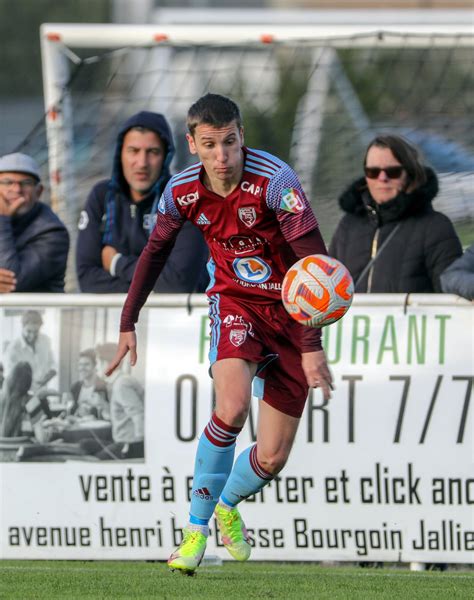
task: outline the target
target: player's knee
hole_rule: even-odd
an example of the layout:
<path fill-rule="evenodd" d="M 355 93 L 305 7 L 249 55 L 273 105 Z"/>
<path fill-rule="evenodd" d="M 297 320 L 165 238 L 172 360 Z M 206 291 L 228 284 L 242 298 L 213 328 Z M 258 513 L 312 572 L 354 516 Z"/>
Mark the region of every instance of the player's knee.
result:
<path fill-rule="evenodd" d="M 273 453 L 269 453 L 262 456 L 258 456 L 258 460 L 261 467 L 268 473 L 275 476 L 283 469 L 287 461 L 288 455 L 286 452 L 277 452 Z"/>
<path fill-rule="evenodd" d="M 228 404 L 216 408 L 216 414 L 218 418 L 228 425 L 232 427 L 242 427 L 246 421 L 249 411 L 249 407 L 248 403 L 237 403 L 233 405 Z"/>

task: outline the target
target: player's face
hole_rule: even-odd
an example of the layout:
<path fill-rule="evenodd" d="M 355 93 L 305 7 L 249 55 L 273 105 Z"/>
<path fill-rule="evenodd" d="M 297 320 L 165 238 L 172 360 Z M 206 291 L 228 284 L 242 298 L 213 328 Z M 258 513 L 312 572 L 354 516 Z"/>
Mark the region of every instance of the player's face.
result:
<path fill-rule="evenodd" d="M 372 197 L 377 204 L 381 204 L 394 198 L 402 191 L 406 189 L 407 179 L 406 171 L 402 170 L 400 177 L 394 178 L 389 178 L 384 170 L 381 170 L 378 176 L 373 179 L 366 177 L 366 181 L 369 192 Z M 399 161 L 395 157 L 390 149 L 372 146 L 367 153 L 366 162 L 366 168 L 374 167 L 382 169 L 389 167 L 401 166 Z"/>
<path fill-rule="evenodd" d="M 225 126 L 217 128 L 206 124 L 201 124 L 196 127 L 193 136 L 187 134 L 190 152 L 193 154 L 197 154 L 210 180 L 219 181 L 223 183 L 239 183 L 242 174 L 243 162 L 242 146 L 243 142 L 243 128 L 239 128 L 235 121 Z"/>
<path fill-rule="evenodd" d="M 158 135 L 154 132 L 149 131 L 145 132 L 130 130 L 125 134 L 122 147 L 121 156 L 122 171 L 125 179 L 129 185 L 132 198 L 135 202 L 139 202 L 145 198 L 151 188 L 160 176 L 164 160 L 165 154 L 164 144 Z"/>

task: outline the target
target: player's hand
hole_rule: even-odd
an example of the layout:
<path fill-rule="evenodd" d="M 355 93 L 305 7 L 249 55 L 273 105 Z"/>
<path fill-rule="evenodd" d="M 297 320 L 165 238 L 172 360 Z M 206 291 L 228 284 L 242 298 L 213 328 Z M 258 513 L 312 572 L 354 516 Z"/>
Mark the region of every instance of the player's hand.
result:
<path fill-rule="evenodd" d="M 302 367 L 305 374 L 308 385 L 313 388 L 322 388 L 323 396 L 326 401 L 331 397 L 331 390 L 333 390 L 333 382 L 332 375 L 329 369 L 324 351 L 323 349 L 319 351 L 309 352 L 302 353 Z"/>
<path fill-rule="evenodd" d="M 131 332 L 121 332 L 120 334 L 117 351 L 113 359 L 107 367 L 105 371 L 105 375 L 108 376 L 112 374 L 119 365 L 128 352 L 130 352 L 130 362 L 131 366 L 135 366 L 137 359 L 137 353 L 136 349 L 137 345 L 136 333 L 133 331 Z"/>
<path fill-rule="evenodd" d="M 110 271 L 110 269 L 113 257 L 118 253 L 114 247 L 107 245 L 102 248 L 101 255 L 102 265 L 105 271 Z"/>
<path fill-rule="evenodd" d="M 0 267 L 0 293 L 7 293 L 14 292 L 16 288 L 16 277 L 14 272 Z"/>

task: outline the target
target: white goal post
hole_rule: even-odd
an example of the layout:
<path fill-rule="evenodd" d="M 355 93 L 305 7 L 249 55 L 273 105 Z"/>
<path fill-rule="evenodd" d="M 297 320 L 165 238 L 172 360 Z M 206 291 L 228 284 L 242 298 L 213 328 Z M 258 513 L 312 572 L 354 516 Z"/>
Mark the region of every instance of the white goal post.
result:
<path fill-rule="evenodd" d="M 453 104 L 458 105 L 455 119 L 459 130 L 472 137 L 465 124 L 470 104 L 467 98 L 473 74 L 466 61 L 474 43 L 473 29 L 468 18 L 457 22 L 416 24 L 352 24 L 227 25 L 215 24 L 181 25 L 43 24 L 40 31 L 43 71 L 46 132 L 51 204 L 68 226 L 74 244 L 77 215 L 94 180 L 110 174 L 98 164 L 104 164 L 104 155 L 113 153 L 113 136 L 108 138 L 131 113 L 146 109 L 164 113 L 178 132 L 182 132 L 187 107 L 203 93 L 210 90 L 228 94 L 242 101 L 236 90 L 240 90 L 253 117 L 252 128 L 267 126 L 260 136 L 276 137 L 275 124 L 288 135 L 287 149 L 282 157 L 288 159 L 297 171 L 309 196 L 322 196 L 317 201 L 329 206 L 331 224 L 337 217 L 336 188 L 327 187 L 315 174 L 316 170 L 332 173 L 339 190 L 347 183 L 338 169 L 345 163 L 351 172 L 357 172 L 354 157 L 345 154 L 352 143 L 357 155 L 376 127 L 406 129 L 410 133 L 418 129 L 417 114 L 421 115 L 419 127 L 431 133 L 450 130 L 449 121 Z M 375 68 L 381 74 L 388 61 L 399 61 L 396 54 L 401 48 L 400 61 L 404 61 L 400 86 L 412 64 L 414 79 L 430 78 L 435 65 L 440 62 L 445 72 L 431 76 L 437 91 L 429 91 L 425 107 L 417 107 L 418 112 L 402 107 L 392 120 L 386 108 L 375 108 L 376 119 L 368 113 L 353 74 L 363 90 L 365 76 Z M 85 135 L 96 117 L 102 120 L 93 133 L 105 143 L 95 151 L 85 141 L 78 159 L 78 138 Z M 288 99 L 288 88 L 300 88 L 296 102 Z M 79 80 L 81 101 L 76 105 L 74 86 Z M 290 113 L 277 112 L 288 102 L 293 103 Z M 86 74 L 93 68 L 102 69 L 100 84 L 99 76 Z M 185 166 L 178 147 L 177 167 Z M 451 84 L 450 68 L 456 74 L 456 82 Z M 70 274 L 68 288 L 74 292 L 73 278 Z M 417 90 L 410 101 L 415 105 L 419 94 Z M 444 53 L 441 61 L 429 53 Z M 441 77 L 453 87 L 446 91 Z M 277 97 L 286 83 L 283 100 Z M 433 99 L 438 90 L 442 92 L 439 101 Z M 381 98 L 380 105 L 384 107 L 389 100 Z"/>

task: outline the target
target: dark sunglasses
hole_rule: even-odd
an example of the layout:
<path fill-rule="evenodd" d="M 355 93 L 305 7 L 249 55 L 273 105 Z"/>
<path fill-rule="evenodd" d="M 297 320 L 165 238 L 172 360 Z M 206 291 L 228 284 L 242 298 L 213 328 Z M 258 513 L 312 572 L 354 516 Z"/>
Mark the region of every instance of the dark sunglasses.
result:
<path fill-rule="evenodd" d="M 364 171 L 367 178 L 372 179 L 377 179 L 382 171 L 385 172 L 386 176 L 390 179 L 395 179 L 399 178 L 402 174 L 404 170 L 404 166 L 392 166 L 384 168 L 376 167 L 369 167 L 365 166 Z"/>

